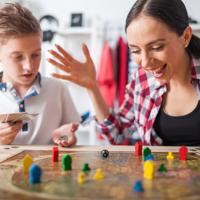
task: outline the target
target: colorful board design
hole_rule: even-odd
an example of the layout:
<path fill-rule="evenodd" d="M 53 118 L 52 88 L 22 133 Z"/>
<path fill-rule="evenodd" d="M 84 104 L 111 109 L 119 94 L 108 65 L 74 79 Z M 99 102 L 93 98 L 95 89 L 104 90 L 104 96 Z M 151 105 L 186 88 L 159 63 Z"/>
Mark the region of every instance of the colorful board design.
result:
<path fill-rule="evenodd" d="M 4 180 L 6 188 L 6 182 L 11 184 L 7 187 L 10 187 L 9 192 L 19 193 L 26 196 L 29 196 L 29 199 L 106 199 L 179 199 L 198 199 L 200 196 L 200 161 L 198 156 L 193 153 L 189 153 L 187 161 L 179 161 L 178 157 L 178 153 L 174 153 L 175 159 L 170 162 L 166 160 L 166 156 L 167 152 L 154 152 L 156 170 L 159 168 L 160 164 L 165 164 L 168 171 L 165 174 L 157 171 L 153 180 L 143 180 L 143 161 L 142 157 L 136 158 L 132 152 L 110 152 L 109 157 L 105 159 L 101 157 L 100 152 L 80 152 L 68 153 L 73 157 L 72 172 L 63 172 L 62 170 L 61 163 L 52 163 L 50 152 L 46 155 L 41 157 L 35 161 L 43 170 L 42 183 L 30 186 L 28 182 L 28 177 L 23 175 L 22 164 L 17 160 L 0 165 L 0 177 Z M 81 171 L 82 165 L 87 162 L 92 170 L 87 175 L 87 182 L 81 185 L 77 181 L 78 173 Z M 101 168 L 105 174 L 105 179 L 100 181 L 94 181 L 92 178 L 97 168 Z M 133 185 L 136 180 L 141 180 L 145 191 L 142 193 L 137 193 L 133 191 Z M 59 160 L 61 160 L 62 152 L 59 156 Z"/>

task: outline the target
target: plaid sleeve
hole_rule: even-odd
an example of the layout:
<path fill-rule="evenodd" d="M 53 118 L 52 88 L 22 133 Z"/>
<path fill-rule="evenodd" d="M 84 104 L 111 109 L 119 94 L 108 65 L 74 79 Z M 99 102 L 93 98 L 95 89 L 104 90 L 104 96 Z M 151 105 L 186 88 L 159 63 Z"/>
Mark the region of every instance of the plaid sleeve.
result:
<path fill-rule="evenodd" d="M 132 134 L 133 135 L 136 128 L 134 127 L 134 123 L 135 119 L 133 109 L 134 96 L 133 93 L 135 85 L 135 81 L 134 80 L 128 84 L 126 88 L 125 100 L 121 107 L 119 112 L 116 114 L 112 111 L 110 111 L 110 114 L 105 118 L 103 122 L 97 122 L 97 132 L 104 134 L 111 144 L 129 144 L 129 139 L 132 138 Z"/>

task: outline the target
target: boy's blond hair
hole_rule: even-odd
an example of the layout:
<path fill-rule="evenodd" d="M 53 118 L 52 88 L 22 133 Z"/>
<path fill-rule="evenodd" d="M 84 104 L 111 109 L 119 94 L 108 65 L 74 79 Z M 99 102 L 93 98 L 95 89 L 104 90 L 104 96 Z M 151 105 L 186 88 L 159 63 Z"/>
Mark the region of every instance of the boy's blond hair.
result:
<path fill-rule="evenodd" d="M 40 25 L 38 21 L 33 15 L 30 10 L 22 6 L 18 3 L 8 3 L 0 5 L 0 42 L 1 44 L 5 43 L 8 39 L 12 38 L 21 37 L 28 35 L 37 34 L 41 34 L 41 29 Z"/>

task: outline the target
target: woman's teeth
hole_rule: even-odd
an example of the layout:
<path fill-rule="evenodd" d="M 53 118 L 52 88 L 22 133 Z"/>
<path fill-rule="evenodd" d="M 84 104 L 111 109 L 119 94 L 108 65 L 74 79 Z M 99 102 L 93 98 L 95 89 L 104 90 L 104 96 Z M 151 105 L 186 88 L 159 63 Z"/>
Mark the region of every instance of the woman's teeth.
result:
<path fill-rule="evenodd" d="M 152 72 L 155 78 L 161 78 L 159 77 L 163 76 L 164 71 L 167 65 L 165 64 L 164 63 L 163 67 L 158 70 Z"/>

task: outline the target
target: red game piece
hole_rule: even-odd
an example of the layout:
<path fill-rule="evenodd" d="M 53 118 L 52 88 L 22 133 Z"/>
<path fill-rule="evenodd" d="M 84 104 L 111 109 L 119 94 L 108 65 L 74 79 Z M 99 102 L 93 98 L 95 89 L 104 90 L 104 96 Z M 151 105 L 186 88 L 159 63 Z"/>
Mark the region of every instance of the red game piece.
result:
<path fill-rule="evenodd" d="M 179 153 L 179 160 L 187 160 L 187 156 L 188 150 L 186 146 L 182 146 L 181 148 L 180 146 Z"/>
<path fill-rule="evenodd" d="M 54 162 L 58 162 L 59 158 L 58 153 L 58 147 L 56 146 L 52 148 L 52 161 Z"/>
<path fill-rule="evenodd" d="M 139 141 L 135 143 L 135 156 L 142 156 L 142 143 L 143 142 Z"/>

